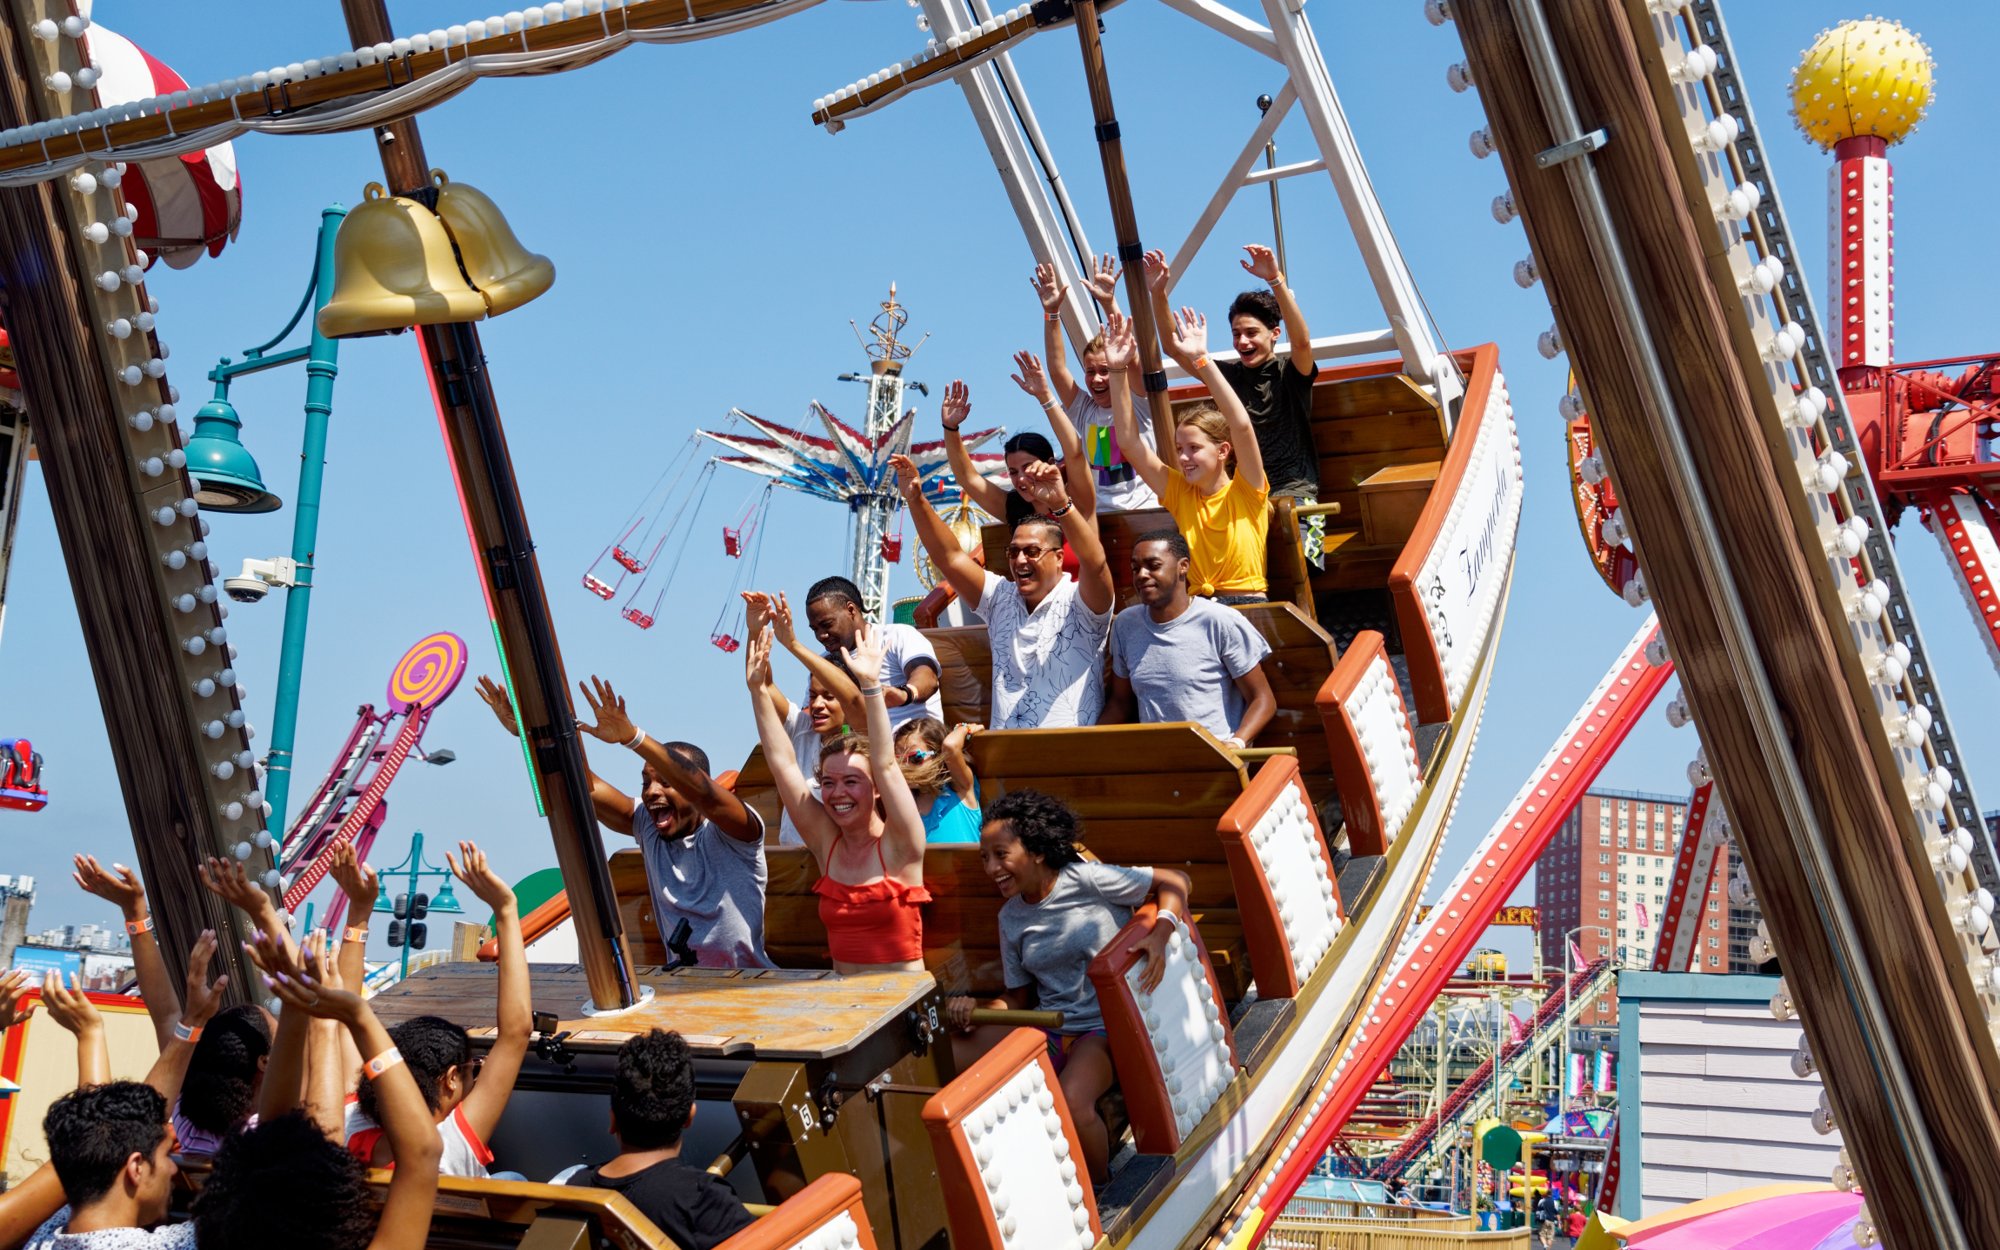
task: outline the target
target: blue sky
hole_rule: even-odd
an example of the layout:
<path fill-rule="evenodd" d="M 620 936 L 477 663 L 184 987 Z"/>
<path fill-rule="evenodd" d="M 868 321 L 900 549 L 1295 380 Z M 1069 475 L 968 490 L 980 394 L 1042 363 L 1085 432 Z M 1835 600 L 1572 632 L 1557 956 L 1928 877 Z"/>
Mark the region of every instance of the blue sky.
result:
<path fill-rule="evenodd" d="M 494 196 L 525 243 L 557 262 L 554 290 L 482 329 L 570 675 L 613 678 L 649 731 L 701 741 L 722 766 L 740 761 L 755 739 L 737 661 L 706 642 L 734 572 L 718 532 L 754 488 L 746 476 L 717 479 L 659 625 L 641 633 L 577 581 L 695 425 L 719 426 L 730 406 L 795 423 L 810 398 L 855 418 L 862 389 L 833 379 L 861 363 L 847 319 L 865 322 L 893 279 L 925 344 L 909 373 L 936 388 L 958 376 L 972 385 L 975 419 L 1040 429 L 1039 415 L 1008 381 L 1011 351 L 1040 343 L 1028 252 L 956 88 L 927 90 L 830 137 L 806 121 L 812 98 L 912 53 L 924 42 L 904 4 L 834 0 L 771 27 L 684 47 L 636 48 L 568 76 L 483 83 L 421 119 L 431 162 Z M 1508 272 L 1528 250 L 1519 225 L 1496 226 L 1487 204 L 1505 186 L 1498 160 L 1474 161 L 1465 136 L 1483 122 L 1476 97 L 1449 92 L 1444 69 L 1462 56 L 1453 29 L 1427 26 L 1418 1 L 1312 6 L 1322 45 L 1401 247 L 1451 346 L 1497 341 L 1516 402 L 1528 487 L 1510 609 L 1483 733 L 1439 880 L 1471 849 L 1639 621 L 1589 570 L 1567 497 L 1557 405 L 1565 365 L 1540 359 L 1533 340 L 1553 320 L 1540 289 L 1518 290 Z M 329 455 L 294 796 L 309 789 L 405 647 L 438 628 L 469 638 L 476 671 L 497 672 L 452 484 L 412 339 L 361 339 L 343 347 Z M 130 834 L 38 469 L 31 469 L 0 650 L 0 734 L 29 736 L 46 756 L 53 801 L 40 815 L 0 814 L 0 869 L 42 879 L 35 925 L 105 918 L 66 879 L 73 850 L 129 859 Z M 1913 0 L 1896 8 L 1940 58 L 1940 103 L 1896 160 L 1899 356 L 1910 360 L 2000 348 L 2000 312 L 1959 283 L 1985 240 L 2000 176 L 1987 160 L 1995 89 L 1980 84 L 1993 25 L 1971 5 Z M 217 259 L 152 277 L 172 372 L 191 412 L 211 362 L 274 334 L 303 289 L 320 206 L 355 202 L 380 169 L 366 135 L 239 140 L 246 206 L 242 236 Z M 1280 85 L 1268 63 L 1156 4 L 1136 0 L 1110 13 L 1105 41 L 1145 241 L 1175 247 L 1256 120 L 1255 97 Z M 510 878 L 554 862 L 515 750 L 472 694 L 469 681 L 435 718 L 428 740 L 459 755 L 448 769 L 406 768 L 375 862 L 394 862 L 418 827 L 432 844 L 475 837 Z M 211 0 L 198 6 L 100 0 L 95 15 L 197 83 L 347 48 L 337 6 Z M 1816 4 L 1735 4 L 1728 15 L 1794 227 L 1819 279 L 1826 160 L 1792 131 L 1783 104 L 1790 67 L 1821 27 L 1855 13 Z M 1977 784 L 2000 806 L 2000 731 L 1986 715 L 2000 688 L 1931 536 L 1906 520 L 1899 552 Z M 1327 180 L 1309 176 L 1283 184 L 1291 279 L 1316 334 L 1382 325 Z M 1035 39 L 1015 58 L 1095 247 L 1113 244 L 1073 34 Z M 763 559 L 766 587 L 792 591 L 844 566 L 843 518 L 831 506 L 780 493 Z M 289 503 L 294 493 L 304 373 L 290 369 L 240 381 L 232 394 L 267 480 Z M 1270 238 L 1267 197 L 1241 194 L 1179 289 L 1215 317 L 1243 282 L 1232 247 Z M 1602 780 L 1624 788 L 1681 792 L 1694 741 L 1654 712 Z M 282 607 L 278 595 L 232 614 L 253 723 L 269 726 Z M 290 508 L 264 517 L 215 517 L 212 541 L 223 569 L 289 550 Z M 399 34 L 480 17 L 464 3 L 393 3 Z M 1306 159 L 1310 141 L 1296 115 L 1278 133 L 1280 160 Z M 596 767 L 630 785 L 634 762 L 618 749 L 592 746 Z M 935 406 L 921 403 L 919 434 L 936 434 Z M 920 589 L 905 566 L 896 593 Z"/>

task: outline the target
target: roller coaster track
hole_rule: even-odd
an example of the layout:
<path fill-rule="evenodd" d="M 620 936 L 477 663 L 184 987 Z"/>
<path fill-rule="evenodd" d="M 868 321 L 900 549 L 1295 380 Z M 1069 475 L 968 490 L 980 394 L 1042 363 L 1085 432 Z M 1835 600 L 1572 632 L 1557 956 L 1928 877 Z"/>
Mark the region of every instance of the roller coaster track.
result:
<path fill-rule="evenodd" d="M 1530 1071 L 1537 1060 L 1615 979 L 1619 966 L 1612 960 L 1600 959 L 1571 974 L 1561 994 L 1552 989 L 1529 1022 L 1524 1037 L 1501 1048 L 1499 1056 L 1501 1086 L 1508 1086 Z M 1448 1095 L 1441 1108 L 1417 1123 L 1402 1143 L 1374 1167 L 1373 1176 L 1389 1180 L 1413 1168 L 1421 1169 L 1437 1153 L 1455 1143 L 1460 1128 L 1475 1117 L 1483 1105 L 1481 1095 L 1491 1090 L 1494 1083 L 1494 1059 L 1488 1058 Z"/>

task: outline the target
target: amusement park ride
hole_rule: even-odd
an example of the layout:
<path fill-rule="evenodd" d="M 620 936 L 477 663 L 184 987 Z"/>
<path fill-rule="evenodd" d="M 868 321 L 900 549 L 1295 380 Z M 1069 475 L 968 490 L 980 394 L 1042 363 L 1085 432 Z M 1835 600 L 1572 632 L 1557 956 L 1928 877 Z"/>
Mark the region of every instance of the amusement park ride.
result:
<path fill-rule="evenodd" d="M 1243 611 L 1272 642 L 1281 703 L 1263 750 L 1236 751 L 1188 724 L 981 733 L 973 760 L 990 793 L 1034 785 L 1076 804 L 1105 859 L 1185 870 L 1196 921 L 1171 941 L 1160 987 L 1139 989 L 1140 916 L 1092 964 L 1133 1141 L 1100 1192 L 1077 1175 L 1078 1141 L 1040 1035 L 1026 1030 L 961 1073 L 935 1035 L 942 992 L 998 988 L 992 890 L 956 847 L 928 853 L 927 972 L 835 979 L 808 902 L 816 871 L 803 850 L 769 847 L 767 948 L 790 972 L 670 971 L 629 851 L 606 864 L 534 550 L 473 321 L 521 306 L 554 278 L 490 206 L 454 219 L 410 118 L 487 75 L 554 74 L 638 43 L 699 39 L 785 16 L 804 0 L 570 0 L 398 40 L 378 0 L 343 0 L 356 49 L 126 105 L 109 105 L 82 79 L 91 28 L 64 0 L 7 0 L 0 32 L 0 247 L 21 379 L 165 950 L 239 923 L 193 883 L 198 856 L 233 852 L 295 904 L 330 840 L 366 833 L 393 765 L 464 663 L 442 658 L 381 716 L 368 709 L 280 861 L 264 844 L 239 690 L 213 677 L 230 654 L 138 253 L 125 233 L 124 163 L 190 154 L 237 135 L 374 128 L 390 188 L 346 218 L 328 334 L 416 327 L 532 772 L 547 806 L 582 968 L 535 967 L 534 994 L 563 1020 L 570 1059 L 535 1078 L 572 1114 L 595 1113 L 617 1040 L 658 1023 L 682 1029 L 702 1059 L 700 1096 L 733 1107 L 745 1185 L 782 1205 L 750 1245 L 791 1245 L 821 1229 L 876 1245 L 1233 1247 L 1260 1239 L 1643 709 L 1677 672 L 1787 979 L 1773 1009 L 1801 1016 L 1880 1237 L 1893 1246 L 2000 1246 L 2000 979 L 1963 776 L 1839 386 L 1827 364 L 1714 0 L 1430 0 L 1434 19 L 1457 21 L 1490 122 L 1474 151 L 1500 154 L 1591 423 L 1586 485 L 1613 487 L 1591 529 L 1627 599 L 1658 607 L 1429 913 L 1417 919 L 1477 736 L 1508 594 L 1522 489 L 1512 407 L 1494 347 L 1441 350 L 1387 226 L 1303 9 L 1263 0 L 1260 22 L 1209 0 L 1165 0 L 1200 25 L 1270 58 L 1286 81 L 1175 255 L 1179 274 L 1242 186 L 1324 171 L 1339 201 L 1388 326 L 1318 341 L 1314 413 L 1335 558 L 1316 574 L 1273 522 L 1269 602 Z M 1067 329 L 1087 339 L 1080 230 L 1008 51 L 1061 26 L 1078 37 L 1133 310 L 1150 317 L 1094 0 L 1052 0 L 994 15 L 957 0 L 922 0 L 931 40 L 914 55 L 812 103 L 830 131 L 936 83 L 960 86 L 1035 255 L 1068 282 Z M 1965 519 L 1951 490 L 1982 480 L 1985 380 L 1881 375 L 1883 464 Z M 772 447 L 715 435 L 778 481 L 837 446 L 858 475 L 910 429 L 894 352 L 877 356 L 864 431 L 828 423 L 828 444 L 760 424 Z M 479 1036 L 494 1011 L 483 968 L 423 971 L 377 998 L 385 1020 L 444 1010 Z M 984 630 L 934 629 L 949 720 L 986 719 Z M 1367 527 L 1380 472 L 1429 486 L 1421 513 L 1400 532 Z M 1294 107 L 1311 129 L 1318 160 L 1252 173 L 1258 153 Z M 856 564 L 886 553 L 892 509 L 857 506 Z M 1200 393 L 1171 387 L 1145 323 L 1147 399 L 1159 413 Z M 401 711 L 403 729 L 360 794 L 361 742 Z M 1101 517 L 1114 563 L 1163 512 Z M 502 1124 L 499 1144 L 532 1171 L 551 1148 L 530 1126 Z M 753 755 L 733 784 L 775 822 L 769 770 Z M 629 524 L 611 550 L 625 574 L 644 570 Z M 515 1186 L 558 1219 L 564 1191 Z"/>

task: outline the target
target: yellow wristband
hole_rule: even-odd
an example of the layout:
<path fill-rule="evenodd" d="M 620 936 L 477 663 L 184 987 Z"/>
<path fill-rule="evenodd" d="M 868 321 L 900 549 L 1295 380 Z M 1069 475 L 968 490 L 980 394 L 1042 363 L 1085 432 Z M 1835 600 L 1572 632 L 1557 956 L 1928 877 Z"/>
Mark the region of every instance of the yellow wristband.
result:
<path fill-rule="evenodd" d="M 399 1050 L 393 1046 L 392 1047 L 366 1062 L 364 1066 L 364 1074 L 371 1080 L 375 1080 L 392 1068 L 404 1062 Z"/>

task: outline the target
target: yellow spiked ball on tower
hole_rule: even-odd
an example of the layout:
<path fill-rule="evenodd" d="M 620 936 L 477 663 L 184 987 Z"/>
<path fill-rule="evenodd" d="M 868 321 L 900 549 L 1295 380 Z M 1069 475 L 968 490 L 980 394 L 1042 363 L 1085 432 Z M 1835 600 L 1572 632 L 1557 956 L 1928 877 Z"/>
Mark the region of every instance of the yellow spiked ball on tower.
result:
<path fill-rule="evenodd" d="M 1829 152 L 1843 139 L 1875 136 L 1893 146 L 1914 129 L 1927 110 L 1934 92 L 1935 62 L 1929 49 L 1915 33 L 1896 21 L 1872 17 L 1843 23 L 1820 34 L 1794 71 L 1790 92 L 1794 121 L 1816 145 Z"/>

